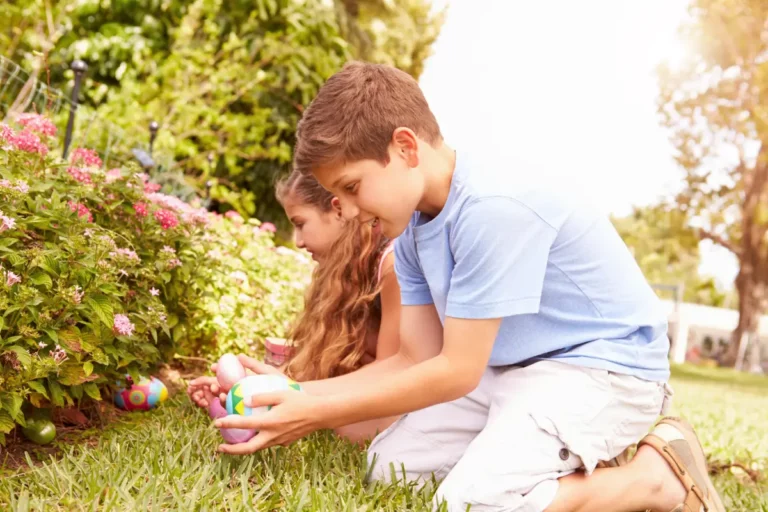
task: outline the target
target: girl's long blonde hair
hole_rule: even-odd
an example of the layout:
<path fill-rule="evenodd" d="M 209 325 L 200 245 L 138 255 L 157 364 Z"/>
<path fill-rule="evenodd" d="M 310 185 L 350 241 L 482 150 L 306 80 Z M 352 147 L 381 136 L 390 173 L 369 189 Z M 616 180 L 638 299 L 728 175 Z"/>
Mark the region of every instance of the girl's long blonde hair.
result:
<path fill-rule="evenodd" d="M 355 221 L 349 221 L 339 238 L 331 247 L 328 254 L 314 271 L 312 281 L 305 295 L 304 309 L 295 322 L 288 336 L 289 341 L 294 347 L 295 352 L 285 368 L 285 374 L 298 381 L 317 380 L 345 374 L 360 368 L 366 352 L 366 341 L 369 331 L 378 329 L 381 318 L 381 308 L 378 296 L 380 289 L 377 272 L 381 255 L 388 242 L 387 238 L 375 234 L 369 225 L 361 225 Z M 278 183 L 276 189 L 277 198 L 283 204 L 289 198 L 328 213 L 331 209 L 333 196 L 312 177 L 294 172 Z"/>

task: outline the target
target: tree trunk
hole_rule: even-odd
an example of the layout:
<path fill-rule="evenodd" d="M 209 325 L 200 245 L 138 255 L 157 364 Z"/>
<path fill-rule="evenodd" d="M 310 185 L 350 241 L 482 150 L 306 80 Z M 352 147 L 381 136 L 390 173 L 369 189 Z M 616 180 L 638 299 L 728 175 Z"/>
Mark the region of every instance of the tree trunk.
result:
<path fill-rule="evenodd" d="M 749 266 L 742 263 L 742 267 L 736 279 L 736 285 L 739 296 L 739 320 L 736 328 L 732 334 L 731 341 L 721 359 L 721 364 L 733 367 L 739 362 L 738 357 L 741 352 L 741 345 L 747 339 L 754 339 L 758 331 L 760 316 L 763 312 L 765 299 L 765 286 L 761 283 L 756 282 Z"/>

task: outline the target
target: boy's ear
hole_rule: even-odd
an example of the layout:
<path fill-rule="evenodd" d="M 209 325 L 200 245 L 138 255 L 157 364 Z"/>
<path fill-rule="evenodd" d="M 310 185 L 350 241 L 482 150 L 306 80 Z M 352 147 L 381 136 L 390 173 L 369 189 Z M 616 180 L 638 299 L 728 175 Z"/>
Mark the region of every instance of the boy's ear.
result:
<path fill-rule="evenodd" d="M 419 141 L 417 136 L 411 129 L 403 127 L 397 127 L 393 133 L 392 142 L 396 152 L 407 161 L 409 167 L 414 167 L 418 166 L 418 147 Z"/>
<path fill-rule="evenodd" d="M 333 197 L 331 201 L 331 205 L 337 217 L 341 217 L 342 213 L 340 201 L 337 197 Z"/>

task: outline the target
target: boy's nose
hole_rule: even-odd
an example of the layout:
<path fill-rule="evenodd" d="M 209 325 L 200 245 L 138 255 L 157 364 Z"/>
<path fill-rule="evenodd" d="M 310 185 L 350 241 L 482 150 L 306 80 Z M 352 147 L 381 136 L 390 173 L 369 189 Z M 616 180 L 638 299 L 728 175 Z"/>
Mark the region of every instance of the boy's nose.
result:
<path fill-rule="evenodd" d="M 351 220 L 356 218 L 359 216 L 360 212 L 359 208 L 351 202 L 347 201 L 341 202 L 342 216 L 347 220 Z"/>

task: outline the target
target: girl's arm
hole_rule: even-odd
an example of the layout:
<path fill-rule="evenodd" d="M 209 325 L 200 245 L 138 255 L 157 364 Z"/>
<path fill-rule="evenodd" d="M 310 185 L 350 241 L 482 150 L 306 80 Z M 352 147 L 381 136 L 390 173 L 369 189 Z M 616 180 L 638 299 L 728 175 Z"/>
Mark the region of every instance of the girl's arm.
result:
<path fill-rule="evenodd" d="M 382 313 L 376 349 L 376 360 L 383 360 L 396 354 L 400 346 L 400 312 L 401 308 L 400 289 L 394 269 L 394 251 L 387 255 L 382 263 L 381 278 L 382 283 L 381 296 Z"/>

